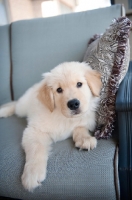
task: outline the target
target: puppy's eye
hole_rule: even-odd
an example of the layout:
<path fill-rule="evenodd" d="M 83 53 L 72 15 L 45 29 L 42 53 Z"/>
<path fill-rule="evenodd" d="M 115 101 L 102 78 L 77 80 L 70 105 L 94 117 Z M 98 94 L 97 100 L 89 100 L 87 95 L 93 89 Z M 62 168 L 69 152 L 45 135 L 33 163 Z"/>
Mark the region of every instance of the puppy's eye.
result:
<path fill-rule="evenodd" d="M 63 91 L 61 87 L 59 87 L 58 89 L 57 87 L 57 92 L 60 93 L 64 92 Z"/>
<path fill-rule="evenodd" d="M 81 87 L 82 85 L 82 83 L 80 82 L 77 83 L 77 88 Z"/>

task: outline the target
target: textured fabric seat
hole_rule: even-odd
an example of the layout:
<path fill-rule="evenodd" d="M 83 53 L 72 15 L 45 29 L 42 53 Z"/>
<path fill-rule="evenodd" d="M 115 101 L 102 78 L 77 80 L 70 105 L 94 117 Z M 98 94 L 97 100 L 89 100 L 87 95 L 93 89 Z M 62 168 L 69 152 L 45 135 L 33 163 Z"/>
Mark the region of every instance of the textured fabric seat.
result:
<path fill-rule="evenodd" d="M 107 140 L 99 140 L 97 148 L 90 152 L 86 151 L 80 151 L 76 149 L 73 142 L 71 138 L 61 142 L 54 143 L 52 150 L 48 163 L 47 176 L 46 180 L 42 184 L 42 186 L 38 188 L 32 193 L 25 191 L 21 184 L 21 175 L 23 170 L 24 164 L 24 153 L 21 147 L 22 132 L 26 125 L 25 119 L 21 119 L 14 116 L 6 119 L 1 119 L 0 122 L 1 131 L 0 154 L 1 161 L 0 164 L 0 195 L 14 198 L 23 199 L 56 199 L 98 199 L 116 199 L 114 179 L 114 158 L 116 145 L 114 139 Z"/>

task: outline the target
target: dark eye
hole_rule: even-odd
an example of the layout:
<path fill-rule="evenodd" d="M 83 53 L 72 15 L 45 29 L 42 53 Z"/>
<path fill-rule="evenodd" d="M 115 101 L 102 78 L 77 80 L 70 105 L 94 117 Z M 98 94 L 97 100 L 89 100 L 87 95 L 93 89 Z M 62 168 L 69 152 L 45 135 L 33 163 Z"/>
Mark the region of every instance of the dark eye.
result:
<path fill-rule="evenodd" d="M 61 87 L 59 87 L 58 89 L 57 87 L 57 92 L 60 93 L 64 92 L 63 91 Z"/>
<path fill-rule="evenodd" d="M 82 86 L 82 83 L 80 82 L 78 82 L 77 85 L 78 88 Z"/>

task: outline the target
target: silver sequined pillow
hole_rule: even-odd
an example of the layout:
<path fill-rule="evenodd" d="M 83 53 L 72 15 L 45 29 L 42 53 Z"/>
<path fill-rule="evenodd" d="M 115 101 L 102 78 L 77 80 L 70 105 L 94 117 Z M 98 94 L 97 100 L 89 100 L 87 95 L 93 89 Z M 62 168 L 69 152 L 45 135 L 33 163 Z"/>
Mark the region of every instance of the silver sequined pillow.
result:
<path fill-rule="evenodd" d="M 131 23 L 129 19 L 125 17 L 121 17 L 121 18 L 114 20 L 113 22 L 103 35 L 96 35 L 92 38 L 90 40 L 88 44 L 88 47 L 85 55 L 83 61 L 89 63 L 92 68 L 100 72 L 101 74 L 102 85 L 101 95 L 100 106 L 97 111 L 97 128 L 95 132 L 95 135 L 97 139 L 110 137 L 112 132 L 114 128 L 115 114 L 115 107 L 116 93 L 118 89 L 119 85 L 123 79 L 127 71 L 128 67 L 130 54 L 129 41 L 129 34 L 131 26 Z"/>

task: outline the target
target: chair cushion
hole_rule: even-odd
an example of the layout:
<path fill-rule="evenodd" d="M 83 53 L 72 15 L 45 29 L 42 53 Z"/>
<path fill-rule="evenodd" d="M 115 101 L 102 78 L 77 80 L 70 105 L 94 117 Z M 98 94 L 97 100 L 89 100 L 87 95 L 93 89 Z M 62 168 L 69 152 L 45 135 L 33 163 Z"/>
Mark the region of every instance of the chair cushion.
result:
<path fill-rule="evenodd" d="M 11 100 L 10 87 L 10 69 L 11 65 L 10 58 L 10 26 L 8 25 L 4 25 L 6 26 L 0 26 L 0 105 L 4 103 L 6 103 Z"/>
<path fill-rule="evenodd" d="M 37 19 L 20 21 L 12 23 L 11 28 L 11 45 L 13 74 L 12 75 L 13 80 L 14 100 L 18 99 L 27 89 L 35 83 L 41 80 L 41 74 L 50 70 L 60 63 L 68 61 L 82 61 L 85 52 L 87 47 L 87 42 L 90 37 L 97 32 L 100 33 L 104 32 L 106 28 L 111 23 L 112 19 L 117 18 L 121 15 L 121 5 L 113 5 L 115 6 L 88 11 L 82 12 L 41 19 Z"/>
<path fill-rule="evenodd" d="M 46 180 L 43 182 L 41 187 L 35 189 L 33 193 L 27 192 L 23 187 L 21 183 L 21 177 L 24 165 L 25 160 L 25 156 L 23 151 L 21 147 L 21 143 L 22 133 L 26 125 L 25 119 L 21 119 L 14 116 L 6 119 L 0 119 L 0 132 L 1 136 L 0 141 L 0 196 L 12 197 L 12 198 L 32 200 L 42 200 L 61 199 L 65 200 L 74 199 L 78 200 L 83 199 L 108 199 L 106 200 L 116 199 L 116 196 L 114 182 L 114 169 L 113 162 L 115 151 L 116 142 L 112 139 L 106 140 L 99 140 L 98 143 L 97 148 L 88 152 L 89 151 L 80 151 L 74 147 L 74 144 L 71 138 L 53 145 L 53 149 L 48 161 L 48 165 L 47 176 Z"/>

